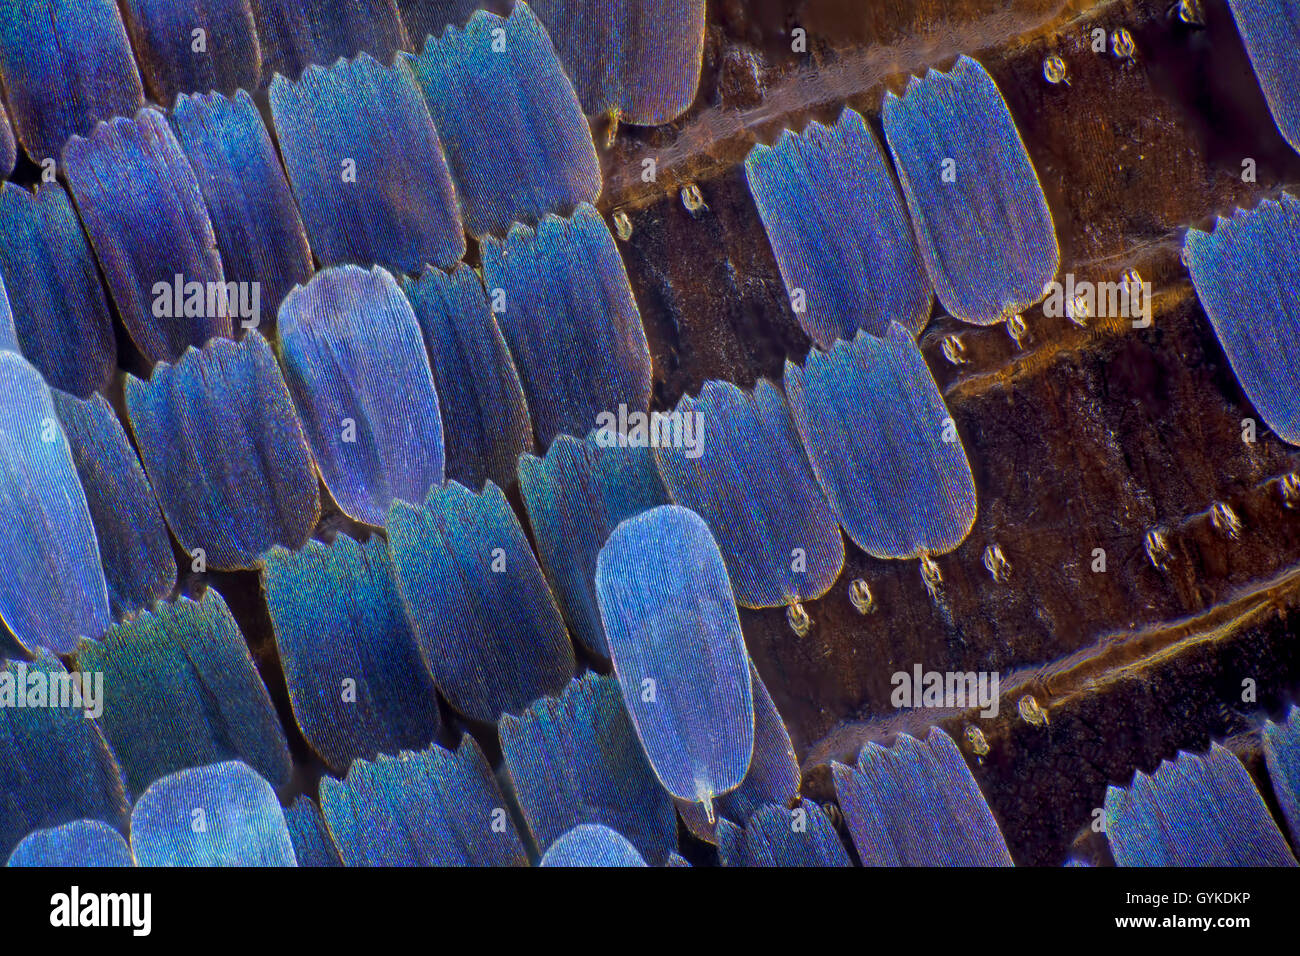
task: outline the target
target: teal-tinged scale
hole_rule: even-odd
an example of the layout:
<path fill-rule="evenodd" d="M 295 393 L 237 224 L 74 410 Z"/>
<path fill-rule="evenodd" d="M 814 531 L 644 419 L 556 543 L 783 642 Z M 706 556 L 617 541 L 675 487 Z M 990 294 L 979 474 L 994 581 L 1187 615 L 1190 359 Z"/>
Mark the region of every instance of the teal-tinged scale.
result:
<path fill-rule="evenodd" d="M 13 172 L 17 158 L 17 146 L 11 124 L 3 102 L 0 102 L 0 179 L 6 178 Z"/>
<path fill-rule="evenodd" d="M 698 444 L 695 448 L 674 444 L 657 448 L 653 452 L 665 485 L 675 503 L 691 509 L 705 519 L 723 554 L 738 604 L 753 608 L 781 606 L 819 597 L 833 585 L 844 563 L 844 545 L 837 521 L 807 459 L 785 398 L 778 388 L 764 378 L 748 393 L 727 382 L 706 381 L 697 399 L 685 395 L 676 406 L 676 415 L 696 421 Z"/>
<path fill-rule="evenodd" d="M 222 598 L 210 588 L 198 602 L 182 597 L 173 603 L 161 603 L 132 621 L 115 627 L 100 641 L 83 641 L 75 651 L 78 670 L 103 674 L 105 698 L 99 723 L 122 765 L 129 791 L 138 795 L 153 782 L 175 771 L 238 758 L 278 786 L 287 782 L 292 771 L 286 738 L 239 627 Z"/>
<path fill-rule="evenodd" d="M 668 504 L 621 522 L 599 554 L 596 576 L 597 595 L 615 674 L 639 739 L 658 778 L 674 797 L 703 803 L 706 815 L 712 820 L 714 800 L 739 786 L 748 772 L 753 750 L 755 721 L 748 658 L 724 561 L 703 519 L 686 509 Z"/>
<path fill-rule="evenodd" d="M 337 848 L 333 842 L 320 810 L 310 797 L 300 796 L 288 807 L 284 809 L 284 814 L 299 867 L 337 867 L 342 865 Z"/>
<path fill-rule="evenodd" d="M 72 449 L 59 420 L 50 391 L 35 368 L 14 351 L 0 351 L 0 525 L 5 529 L 0 548 L 0 620 L 27 650 L 46 648 L 59 654 L 69 651 L 80 637 L 98 637 L 111 623 L 108 593 L 92 516 L 77 471 Z"/>
<path fill-rule="evenodd" d="M 950 552 L 964 540 L 975 522 L 977 503 L 973 477 L 959 434 L 921 353 L 906 330 L 894 323 L 884 338 L 860 332 L 852 343 L 839 342 L 827 353 L 811 350 L 802 368 L 787 361 L 784 380 L 793 416 L 815 474 L 847 534 L 862 549 L 876 558 L 901 558 Z"/>
<path fill-rule="evenodd" d="M 654 507 L 670 503 L 649 448 L 617 446 L 610 433 L 594 433 L 584 441 L 562 435 L 553 442 L 543 458 L 525 454 L 518 461 L 519 484 L 543 568 L 569 624 L 588 652 L 608 659 L 608 649 L 596 596 L 595 579 L 597 556 L 608 537 L 621 521 Z"/>
<path fill-rule="evenodd" d="M 1297 866 L 1297 862 L 1247 770 L 1232 753 L 1214 743 L 1206 755 L 1179 753 L 1174 761 L 1164 761 L 1151 776 L 1138 770 L 1129 788 L 1108 787 L 1105 798 L 1105 832 L 1117 866 Z"/>
<path fill-rule="evenodd" d="M 581 824 L 566 832 L 547 849 L 540 862 L 541 867 L 563 867 L 578 868 L 601 867 L 646 867 L 646 862 L 628 840 L 615 830 L 601 824 Z"/>
<path fill-rule="evenodd" d="M 0 273 L 7 288 L 20 347 L 25 357 L 38 368 L 51 386 L 82 398 L 107 387 L 116 369 L 116 346 L 111 315 L 93 253 L 66 190 L 56 182 L 38 186 L 34 192 L 9 182 L 0 184 Z"/>
<path fill-rule="evenodd" d="M 146 474 L 114 410 L 102 395 L 96 394 L 84 401 L 53 391 L 52 398 L 69 445 L 97 537 L 113 617 L 118 619 L 149 607 L 171 593 L 177 581 L 177 567 L 169 533 Z"/>
<path fill-rule="evenodd" d="M 344 773 L 355 759 L 423 748 L 435 739 L 441 726 L 435 686 L 422 657 L 398 591 L 387 543 L 377 536 L 362 544 L 341 533 L 329 546 L 313 540 L 297 553 L 275 548 L 269 553 L 261 576 L 295 720 L 309 744 L 336 773 Z"/>
<path fill-rule="evenodd" d="M 464 29 L 451 28 L 442 36 L 430 38 L 420 56 L 408 60 L 423 91 L 446 152 L 467 230 L 474 236 L 504 235 L 514 222 L 535 223 L 548 213 L 568 215 L 579 203 L 595 203 L 602 189 L 601 168 L 589 127 L 545 30 L 525 3 L 517 3 L 507 19 L 485 11 L 474 14 Z"/>
<path fill-rule="evenodd" d="M 519 717 L 505 715 L 498 726 L 502 751 L 517 799 L 536 846 L 546 848 L 568 831 L 579 824 L 601 823 L 624 835 L 646 861 L 660 866 L 677 847 L 676 817 L 671 797 L 659 783 L 647 761 L 628 715 L 616 679 L 588 673 L 570 683 L 560 696 L 539 699 Z"/>
<path fill-rule="evenodd" d="M 1289 444 L 1300 444 L 1300 298 L 1300 200 L 1285 191 L 1278 200 L 1265 200 L 1251 211 L 1236 210 L 1230 217 L 1218 218 L 1211 232 L 1189 229 L 1184 240 L 1183 253 L 1198 297 L 1240 385 L 1268 427 Z"/>
<path fill-rule="evenodd" d="M 742 828 L 725 819 L 718 821 L 717 832 L 720 862 L 725 867 L 851 867 L 852 862 L 831 821 L 822 808 L 812 801 L 802 800 L 793 810 L 784 806 L 764 806 L 748 817 Z"/>
<path fill-rule="evenodd" d="M 219 338 L 201 350 L 189 350 L 176 366 L 159 365 L 147 382 L 128 375 L 124 392 L 130 422 L 145 468 L 169 524 L 184 549 L 197 561 L 199 548 L 208 569 L 255 568 L 264 552 L 277 544 L 293 550 L 304 545 L 319 516 L 318 481 L 300 422 L 270 346 L 255 330 L 238 343 Z"/>
<path fill-rule="evenodd" d="M 95 819 L 107 823 L 125 835 L 130 807 L 121 770 L 96 721 L 87 718 L 82 709 L 59 706 L 17 707 L 18 694 L 27 702 L 34 702 L 37 683 L 48 688 L 50 677 L 67 674 L 55 656 L 42 652 L 32 663 L 10 660 L 0 666 L 0 857 L 7 858 L 15 846 L 32 831 L 55 827 L 80 819 Z"/>
<path fill-rule="evenodd" d="M 417 503 L 443 482 L 443 433 L 438 399 L 420 328 L 411 307 L 390 273 L 378 267 L 368 271 L 352 265 L 321 270 L 310 282 L 289 292 L 280 310 L 278 327 L 282 368 L 323 480 L 341 509 L 355 520 L 382 527 L 390 505 L 397 499 Z"/>
<path fill-rule="evenodd" d="M 923 742 L 903 733 L 889 749 L 873 742 L 863 748 L 855 767 L 833 762 L 832 772 L 837 798 L 863 866 L 1009 866 L 1013 863 L 998 824 L 958 748 L 946 734 L 935 728 Z"/>
<path fill-rule="evenodd" d="M 518 520 L 500 489 L 489 482 L 479 495 L 453 482 L 431 492 L 421 508 L 397 502 L 389 514 L 387 530 L 399 587 L 426 660 L 443 695 L 457 711 L 475 721 L 495 723 L 502 713 L 518 712 L 542 695 L 559 692 L 574 674 L 575 653 L 557 607 Z"/>
<path fill-rule="evenodd" d="M 397 272 L 415 273 L 428 264 L 449 266 L 464 256 L 466 245 L 456 208 L 456 197 L 437 132 L 424 99 L 405 61 L 388 68 L 364 53 L 352 61 L 339 60 L 327 68 L 310 66 L 295 83 L 277 76 L 269 90 L 270 109 L 284 163 L 315 255 L 322 266 L 350 263 L 366 266 L 378 264 Z"/>
<path fill-rule="evenodd" d="M 129 846 L 117 830 L 100 820 L 77 820 L 57 827 L 34 831 L 23 839 L 9 857 L 6 867 L 130 867 L 135 865 Z"/>
<path fill-rule="evenodd" d="M 503 241 L 490 237 L 481 244 L 485 286 L 495 310 L 499 303 L 498 321 L 516 361 L 541 449 L 546 447 L 562 432 L 580 438 L 601 425 L 607 415 L 617 416 L 621 405 L 631 412 L 645 412 L 650 402 L 652 369 L 648 345 L 623 262 L 608 229 L 594 208 L 583 204 L 568 220 L 547 215 L 535 229 L 516 224 Z"/>
<path fill-rule="evenodd" d="M 939 300 L 952 316 L 982 326 L 1009 319 L 1044 297 L 1046 285 L 1056 274 L 1060 257 L 1052 215 L 1036 173 L 1001 92 L 983 65 L 962 55 L 947 74 L 930 69 L 923 78 L 911 78 L 903 98 L 887 91 L 882 108 L 882 121 L 916 233 L 922 257 Z"/>
<path fill-rule="evenodd" d="M 179 97 L 168 119 L 191 165 L 210 213 L 226 280 L 257 285 L 258 316 L 239 315 L 235 321 L 240 330 L 253 327 L 268 329 L 273 325 L 280 303 L 294 285 L 305 282 L 313 275 L 312 257 L 305 230 L 279 157 L 257 107 L 248 93 L 241 89 L 229 99 L 217 93 Z"/>
<path fill-rule="evenodd" d="M 241 761 L 230 761 L 180 771 L 156 781 L 139 797 L 131 814 L 131 846 L 139 866 L 155 867 L 290 867 L 298 865 L 282 809 L 270 784 Z"/>
<path fill-rule="evenodd" d="M 143 89 L 116 0 L 3 0 L 0 4 L 0 74 L 15 131 L 28 156 L 40 165 L 48 159 L 59 163 L 65 142 L 73 135 L 87 135 L 97 122 L 134 114 L 143 104 Z"/>
<path fill-rule="evenodd" d="M 477 743 L 466 734 L 455 753 L 435 745 L 421 752 L 379 757 L 375 762 L 356 761 L 343 781 L 326 778 L 321 782 L 321 810 L 345 866 L 527 866 L 527 858 L 504 798 Z"/>
<path fill-rule="evenodd" d="M 532 426 L 522 385 L 507 344 L 489 308 L 482 283 L 473 269 L 461 262 L 450 273 L 428 266 L 417 278 L 404 277 L 401 284 L 419 322 L 435 383 L 442 417 L 446 479 L 480 490 L 486 480 L 506 488 L 513 481 L 517 456 L 533 450 Z"/>

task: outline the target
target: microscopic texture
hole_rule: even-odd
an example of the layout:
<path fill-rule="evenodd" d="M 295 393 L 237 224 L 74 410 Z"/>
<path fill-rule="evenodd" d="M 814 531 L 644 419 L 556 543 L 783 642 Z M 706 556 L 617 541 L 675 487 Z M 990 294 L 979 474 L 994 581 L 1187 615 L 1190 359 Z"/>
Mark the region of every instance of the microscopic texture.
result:
<path fill-rule="evenodd" d="M 300 421 L 269 344 L 254 330 L 240 344 L 218 338 L 201 350 L 189 350 L 176 366 L 159 365 L 146 382 L 129 375 L 124 389 L 130 422 L 148 476 L 172 531 L 193 560 L 193 570 L 254 568 L 265 551 L 277 544 L 294 550 L 304 544 L 321 513 L 317 479 Z"/>
<path fill-rule="evenodd" d="M 567 215 L 580 203 L 594 203 L 601 192 L 601 170 L 592 137 L 572 87 L 543 28 L 525 4 L 520 3 L 507 19 L 487 12 L 476 13 L 463 30 L 452 29 L 429 42 L 410 64 L 427 100 L 456 185 L 466 228 L 473 236 L 504 235 L 514 222 L 535 223 L 548 213 Z"/>
<path fill-rule="evenodd" d="M 583 205 L 567 220 L 548 215 L 535 229 L 516 224 L 504 240 L 489 239 L 482 243 L 483 271 L 487 292 L 519 371 L 541 449 L 547 447 L 561 433 L 582 438 L 621 412 L 644 414 L 650 402 L 652 360 L 637 305 L 612 235 L 594 208 Z"/>
<path fill-rule="evenodd" d="M 277 547 L 268 554 L 261 577 L 295 719 L 308 742 L 335 772 L 344 774 L 353 760 L 426 747 L 438 734 L 440 723 L 435 688 L 400 599 L 387 542 L 377 536 L 362 544 L 341 533 L 329 546 L 314 540 L 295 553 Z"/>
<path fill-rule="evenodd" d="M 94 255 L 66 191 L 56 183 L 40 185 L 33 192 L 9 182 L 0 184 L 0 271 L 13 312 L 13 320 L 22 354 L 40 371 L 51 387 L 81 397 L 106 388 L 113 374 L 117 355 L 111 316 Z"/>
<path fill-rule="evenodd" d="M 138 865 L 153 867 L 290 867 L 298 865 L 284 815 L 272 786 L 243 762 L 231 761 L 183 770 L 154 782 L 138 799 L 131 813 L 131 845 Z"/>
<path fill-rule="evenodd" d="M 714 818 L 713 801 L 742 784 L 752 757 L 755 720 L 748 660 L 725 563 L 707 526 L 699 516 L 680 506 L 665 505 L 620 523 L 599 554 L 596 577 L 597 595 L 616 677 L 639 738 L 656 775 L 673 796 L 703 804 L 707 818 Z"/>
<path fill-rule="evenodd" d="M 1264 200 L 1255 208 L 1218 219 L 1210 232 L 1189 228 L 1184 241 L 1184 256 L 1198 297 L 1239 383 L 1269 428 L 1289 444 L 1300 444 L 1300 303 L 1294 292 L 1300 285 L 1300 200 L 1285 191 L 1278 200 Z"/>
<path fill-rule="evenodd" d="M 895 320 L 915 335 L 930 317 L 932 294 L 907 213 L 891 168 L 860 113 L 847 108 L 832 126 L 811 122 L 801 135 L 785 130 L 773 146 L 756 145 L 744 162 L 748 183 L 774 253 L 796 318 L 816 345 L 828 350 L 837 339 L 852 339 L 859 329 L 881 336 Z"/>
<path fill-rule="evenodd" d="M 899 558 L 946 553 L 961 544 L 975 522 L 977 503 L 972 472 L 956 428 L 924 358 L 905 329 L 895 323 L 883 338 L 860 332 L 852 343 L 839 342 L 827 353 L 811 350 L 802 368 L 787 360 L 784 384 L 794 419 L 814 471 L 843 527 L 854 543 L 875 558 Z"/>
<path fill-rule="evenodd" d="M 159 603 L 132 621 L 113 627 L 101 641 L 82 641 L 75 652 L 78 670 L 103 675 L 104 697 L 98 722 L 121 764 L 129 791 L 137 796 L 158 779 L 179 770 L 238 758 L 278 786 L 288 781 L 292 769 L 286 739 L 241 632 L 223 599 L 210 588 L 198 602 L 182 596 L 174 603 Z"/>
<path fill-rule="evenodd" d="M 983 65 L 962 55 L 948 74 L 930 69 L 923 78 L 911 78 L 903 98 L 887 91 L 882 109 L 884 131 L 897 168 L 925 265 L 940 303 L 956 318 L 983 326 L 1008 319 L 1044 297 L 1044 287 L 1056 274 L 1060 257 L 1052 216 L 1035 170 L 1001 92 Z"/>
<path fill-rule="evenodd" d="M 443 431 L 435 385 L 418 324 L 411 307 L 391 274 L 378 267 L 368 271 L 352 265 L 325 269 L 304 286 L 291 290 L 280 311 L 278 326 L 282 366 L 322 478 L 340 509 L 358 521 L 381 527 L 394 499 L 418 503 L 443 481 Z"/>
<path fill-rule="evenodd" d="M 400 590 L 428 665 L 442 694 L 456 710 L 470 719 L 493 724 L 505 712 L 517 713 L 546 693 L 558 693 L 574 674 L 574 651 L 557 607 L 518 520 L 500 489 L 489 482 L 480 495 L 453 482 L 431 492 L 421 508 L 398 502 L 390 512 L 387 529 Z"/>
<path fill-rule="evenodd" d="M 162 112 L 151 108 L 141 110 L 134 119 L 120 118 L 98 125 L 89 138 L 74 137 L 64 151 L 69 187 L 118 310 L 134 342 L 150 362 L 175 362 L 189 346 L 202 346 L 210 337 L 231 337 L 233 325 L 221 259 L 208 211 L 192 168 Z"/>
<path fill-rule="evenodd" d="M 323 267 L 348 262 L 366 266 L 378 264 L 397 272 L 416 273 L 428 264 L 448 267 L 464 255 L 466 246 L 456 207 L 456 197 L 439 139 L 423 95 L 403 60 L 388 68 L 364 53 L 353 60 L 339 60 L 327 68 L 312 66 L 296 82 L 277 76 L 269 90 L 270 109 L 281 152 L 314 254 Z"/>
<path fill-rule="evenodd" d="M 859 858 L 864 866 L 1011 866 L 1012 860 L 999 826 L 958 748 L 947 735 L 935 727 L 924 741 L 902 733 L 890 748 L 872 742 L 862 749 L 855 767 L 833 762 L 832 768 L 836 794 Z"/>
<path fill-rule="evenodd" d="M 608 649 L 596 596 L 595 581 L 597 555 L 612 531 L 624 520 L 669 501 L 649 448 L 619 446 L 610 432 L 596 432 L 584 441 L 562 435 L 552 443 L 545 456 L 522 455 L 518 464 L 519 483 L 542 566 L 568 622 L 583 646 L 591 653 L 607 660 Z"/>
<path fill-rule="evenodd" d="M 546 27 L 576 87 L 584 110 L 589 113 L 614 112 L 622 122 L 650 126 L 668 123 L 685 111 L 695 98 L 700 78 L 705 36 L 706 3 L 701 0 L 536 0 L 531 4 Z"/>

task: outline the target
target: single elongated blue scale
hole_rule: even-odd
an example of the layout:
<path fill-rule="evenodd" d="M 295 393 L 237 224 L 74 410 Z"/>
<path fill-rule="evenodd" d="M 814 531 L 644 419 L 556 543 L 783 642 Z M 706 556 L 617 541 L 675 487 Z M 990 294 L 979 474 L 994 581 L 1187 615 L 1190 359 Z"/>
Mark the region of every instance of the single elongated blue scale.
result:
<path fill-rule="evenodd" d="M 131 844 L 138 865 L 153 867 L 290 867 L 298 865 L 284 815 L 272 786 L 247 765 L 237 760 L 179 771 L 155 782 L 139 797 L 131 814 Z"/>
<path fill-rule="evenodd" d="M 134 119 L 118 118 L 98 125 L 88 139 L 75 137 L 64 152 L 69 186 L 119 312 L 134 342 L 150 362 L 175 362 L 188 346 L 201 346 L 212 336 L 231 337 L 233 326 L 223 270 L 212 225 L 195 174 L 161 111 L 143 108 Z"/>
<path fill-rule="evenodd" d="M 795 809 L 774 805 L 760 807 L 745 823 L 743 829 L 727 819 L 719 820 L 717 830 L 720 860 L 723 866 L 736 867 L 850 867 L 852 863 L 831 821 L 822 808 L 812 801 L 802 800 Z"/>
<path fill-rule="evenodd" d="M 504 488 L 512 482 L 519 453 L 533 450 L 532 424 L 519 375 L 504 338 L 490 310 L 480 280 L 472 268 L 461 263 L 449 273 L 430 266 L 417 278 L 403 278 L 402 286 L 419 323 L 435 381 L 443 427 L 446 478 L 477 490 L 488 480 Z"/>
<path fill-rule="evenodd" d="M 696 97 L 702 65 L 706 19 L 705 0 L 535 0 L 532 6 L 550 34 L 587 114 L 613 112 L 619 120 L 636 125 L 655 126 L 670 122 L 686 111 Z"/>
<path fill-rule="evenodd" d="M 725 563 L 705 522 L 697 514 L 679 506 L 661 506 L 619 524 L 599 554 L 596 577 L 597 595 L 614 668 L 627 707 L 647 757 L 664 787 L 678 798 L 702 803 L 711 823 L 715 798 L 740 786 L 749 768 L 754 744 L 754 711 L 747 655 Z"/>
<path fill-rule="evenodd" d="M 920 352 L 907 331 L 895 323 L 883 338 L 860 332 L 852 343 L 839 342 L 827 353 L 811 350 L 803 367 L 786 362 L 785 385 L 793 416 L 814 471 L 846 533 L 864 551 L 876 558 L 899 558 L 945 553 L 957 547 L 973 527 L 977 506 L 973 476 L 955 424 Z"/>
<path fill-rule="evenodd" d="M 7 0 L 0 4 L 0 74 L 17 136 L 29 156 L 37 163 L 60 160 L 65 142 L 73 135 L 87 135 L 97 122 L 134 114 L 143 104 L 143 89 L 116 1 L 110 0 Z"/>
<path fill-rule="evenodd" d="M 271 550 L 261 575 L 294 715 L 306 739 L 334 771 L 342 773 L 358 758 L 374 759 L 378 753 L 423 748 L 436 738 L 440 725 L 435 685 L 422 657 L 399 594 L 387 543 L 377 536 L 362 544 L 341 533 L 330 546 L 311 540 L 301 551 Z"/>
<path fill-rule="evenodd" d="M 83 641 L 75 651 L 78 670 L 104 674 L 105 696 L 99 723 L 122 765 L 129 790 L 137 796 L 154 781 L 177 770 L 239 758 L 276 785 L 287 783 L 291 770 L 287 741 L 239 628 L 222 598 L 210 588 L 199 602 L 183 597 L 172 603 L 160 603 L 131 622 L 116 626 L 100 641 Z"/>
<path fill-rule="evenodd" d="M 352 61 L 340 60 L 327 68 L 310 66 L 296 83 L 277 76 L 269 90 L 270 108 L 282 155 L 315 256 L 323 266 L 339 264 L 382 265 L 397 272 L 415 273 L 428 264 L 449 266 L 464 255 L 466 247 L 456 208 L 456 197 L 428 107 L 405 62 L 386 68 L 364 53 Z"/>
<path fill-rule="evenodd" d="M 102 395 L 95 394 L 85 402 L 59 392 L 52 392 L 53 402 L 67 439 L 97 537 L 113 617 L 118 619 L 148 607 L 170 594 L 177 580 L 177 567 L 170 538 L 156 498 L 142 466 L 116 414 Z"/>
<path fill-rule="evenodd" d="M 309 283 L 290 292 L 279 312 L 280 350 L 285 377 L 325 484 L 341 508 L 356 520 L 381 527 L 394 499 L 417 503 L 443 482 L 443 435 L 438 399 L 420 329 L 410 305 L 390 273 L 377 267 L 369 271 L 353 266 L 340 266 L 319 272 Z"/>
<path fill-rule="evenodd" d="M 40 652 L 32 662 L 8 660 L 0 668 L 0 817 L 0 857 L 7 858 L 16 845 L 32 831 L 54 827 L 80 819 L 97 819 L 125 834 L 130 807 L 121 770 L 96 721 L 89 718 L 103 701 L 92 677 L 83 693 L 82 686 L 51 653 Z"/>
<path fill-rule="evenodd" d="M 240 344 L 218 338 L 201 350 L 189 350 L 175 366 L 160 364 L 146 382 L 129 375 L 124 389 L 130 422 L 148 476 L 172 530 L 199 570 L 205 568 L 232 569 L 256 567 L 264 551 L 277 544 L 294 550 L 304 544 L 320 514 L 317 479 L 300 421 L 269 344 L 254 330 Z"/>
<path fill-rule="evenodd" d="M 116 348 L 110 311 L 92 251 L 66 191 L 56 183 L 41 185 L 33 192 L 9 182 L 0 184 L 0 274 L 5 282 L 21 352 L 39 370 L 51 386 L 82 398 L 107 387 L 116 366 Z"/>
<path fill-rule="evenodd" d="M 341 57 L 352 58 L 364 51 L 381 63 L 390 64 L 399 51 L 408 49 L 409 43 L 395 0 L 255 0 L 253 8 L 262 55 L 264 85 L 277 73 L 295 81 L 309 65 L 331 65 Z"/>
<path fill-rule="evenodd" d="M 1229 5 L 1259 83 L 1278 129 L 1293 148 L 1300 152 L 1300 97 L 1296 93 L 1300 83 L 1300 59 L 1295 55 L 1300 46 L 1300 5 L 1293 0 L 1229 0 Z"/>
<path fill-rule="evenodd" d="M 232 95 L 237 88 L 256 89 L 261 75 L 261 56 L 250 0 L 123 0 L 122 11 L 148 91 L 155 102 L 171 107 L 178 95 L 217 91 Z"/>
<path fill-rule="evenodd" d="M 753 608 L 789 605 L 821 596 L 833 585 L 844 563 L 844 547 L 837 521 L 807 459 L 787 403 L 779 389 L 764 379 L 749 394 L 726 382 L 706 381 L 697 400 L 685 395 L 674 410 L 680 419 L 695 422 L 696 440 L 691 446 L 676 442 L 656 447 L 654 454 L 666 487 L 675 503 L 691 509 L 705 519 L 724 556 L 738 604 Z"/>
<path fill-rule="evenodd" d="M 1108 787 L 1105 799 L 1105 831 L 1117 866 L 1296 866 L 1297 862 L 1246 769 L 1232 753 L 1214 743 L 1205 756 L 1181 752 L 1174 761 L 1163 761 L 1154 774 L 1136 773 L 1129 788 Z"/>
<path fill-rule="evenodd" d="M 1230 217 L 1218 219 L 1211 233 L 1189 228 L 1184 241 L 1184 256 L 1198 297 L 1241 386 L 1269 428 L 1290 444 L 1300 444 L 1300 304 L 1295 293 L 1300 284 L 1300 200 L 1285 191 L 1278 200 L 1266 200 L 1250 211 L 1237 210 Z"/>
<path fill-rule="evenodd" d="M 345 780 L 323 779 L 321 786 L 321 808 L 330 832 L 346 866 L 525 866 L 528 860 L 504 798 L 477 743 L 466 734 L 455 753 L 435 745 L 421 752 L 379 757 L 375 762 L 360 760 L 353 764 Z"/>
<path fill-rule="evenodd" d="M 0 351 L 0 523 L 5 529 L 0 549 L 0 619 L 26 649 L 46 648 L 56 653 L 68 652 L 81 636 L 98 637 L 111 623 L 108 594 L 96 532 L 69 442 L 59 421 L 51 393 L 36 369 L 14 351 Z"/>
<path fill-rule="evenodd" d="M 1274 791 L 1293 839 L 1293 844 L 1300 841 L 1300 707 L 1291 706 L 1285 720 L 1276 723 L 1272 721 L 1266 722 L 1262 736 L 1263 748 L 1267 766 Z"/>
<path fill-rule="evenodd" d="M 168 119 L 190 163 L 210 214 L 226 280 L 238 283 L 240 313 L 233 318 L 239 330 L 271 327 L 282 299 L 295 284 L 304 283 L 312 276 L 312 258 L 306 235 L 288 180 L 261 116 L 250 95 L 241 89 L 230 99 L 218 93 L 179 97 Z"/>
<path fill-rule="evenodd" d="M 489 298 L 518 367 L 540 446 L 545 448 L 562 432 L 581 438 L 623 410 L 644 413 L 650 403 L 651 363 L 648 345 L 623 262 L 606 225 L 592 206 L 582 205 L 569 220 L 548 216 L 534 229 L 516 224 L 504 240 L 489 238 L 481 246 L 485 284 Z"/>
<path fill-rule="evenodd" d="M 646 863 L 633 845 L 617 831 L 601 824 L 582 824 L 568 831 L 556 840 L 545 852 L 540 862 L 541 867 L 564 867 L 577 868 L 600 867 L 645 867 Z"/>
<path fill-rule="evenodd" d="M 338 867 L 342 865 L 338 850 L 334 844 L 320 810 L 310 797 L 301 796 L 283 811 L 299 867 Z"/>
<path fill-rule="evenodd" d="M 935 727 L 924 742 L 903 733 L 891 748 L 869 743 L 860 754 L 855 767 L 833 762 L 832 769 L 837 798 L 863 866 L 1009 866 L 1013 863 L 998 824 L 958 748 L 947 735 Z"/>
<path fill-rule="evenodd" d="M 670 502 L 649 449 L 641 447 L 620 447 L 613 432 L 595 432 L 584 441 L 562 435 L 553 442 L 544 457 L 521 455 L 518 465 L 519 482 L 542 566 L 571 628 L 588 651 L 608 659 L 608 649 L 596 596 L 595 581 L 597 555 L 612 531 L 626 518 Z"/>
<path fill-rule="evenodd" d="M 750 665 L 755 718 L 753 757 L 742 785 L 717 799 L 716 815 L 718 820 L 727 819 L 740 826 L 763 806 L 773 803 L 787 808 L 798 794 L 801 783 L 800 767 L 789 732 L 768 691 L 751 660 Z M 717 833 L 700 804 L 678 801 L 678 811 L 684 823 L 697 838 L 716 844 Z"/>
<path fill-rule="evenodd" d="M 426 660 L 443 695 L 456 710 L 473 720 L 495 723 L 502 713 L 519 711 L 544 694 L 559 692 L 573 675 L 576 659 L 561 617 L 520 524 L 500 489 L 489 482 L 479 495 L 454 482 L 431 492 L 421 508 L 397 501 L 389 515 L 387 528 L 399 587 Z"/>
<path fill-rule="evenodd" d="M 474 15 L 463 30 L 453 28 L 428 42 L 411 64 L 427 100 L 454 178 L 466 227 L 473 236 L 504 235 L 513 222 L 535 223 L 548 213 L 568 215 L 579 203 L 594 203 L 602 190 L 601 170 L 590 131 L 571 85 L 544 29 L 525 3 L 518 3 L 508 19 L 483 11 Z"/>
<path fill-rule="evenodd" d="M 628 716 L 616 679 L 588 673 L 570 683 L 559 697 L 543 697 L 518 717 L 505 715 L 498 726 L 503 756 L 520 807 L 537 847 L 547 847 L 579 824 L 600 823 L 624 835 L 645 859 L 660 866 L 677 847 L 677 828 L 672 799 L 659 783 L 649 765 Z"/>
<path fill-rule="evenodd" d="M 1045 285 L 1054 278 L 1059 264 L 1059 250 L 1050 209 L 1032 163 L 1000 91 L 982 64 L 962 55 L 948 74 L 930 70 L 923 79 L 911 78 L 903 98 L 887 91 L 882 109 L 884 131 L 899 174 L 923 259 L 939 300 L 952 316 L 979 325 L 993 324 L 1011 318 L 1045 296 Z"/>
<path fill-rule="evenodd" d="M 129 846 L 117 830 L 100 820 L 77 820 L 57 827 L 34 831 L 20 842 L 8 859 L 6 867 L 130 867 L 135 865 Z"/>
<path fill-rule="evenodd" d="M 774 146 L 756 145 L 744 162 L 748 183 L 780 269 L 797 320 L 817 346 L 827 350 L 838 338 L 851 339 L 859 329 L 881 336 L 895 320 L 915 335 L 930 317 L 932 294 L 904 203 L 882 150 L 860 114 L 847 108 L 830 128 L 814 121 L 799 135 L 784 131 Z"/>

